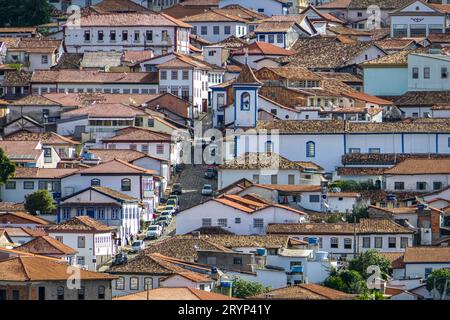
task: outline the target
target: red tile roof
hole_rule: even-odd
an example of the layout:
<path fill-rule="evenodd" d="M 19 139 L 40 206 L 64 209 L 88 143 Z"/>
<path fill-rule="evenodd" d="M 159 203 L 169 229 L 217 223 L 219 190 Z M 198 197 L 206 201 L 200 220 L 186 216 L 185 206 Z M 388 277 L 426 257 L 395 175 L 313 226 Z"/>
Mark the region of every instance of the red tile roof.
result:
<path fill-rule="evenodd" d="M 15 248 L 16 250 L 21 251 L 27 252 L 40 255 L 72 255 L 78 252 L 77 251 L 52 237 L 48 236 L 39 236 L 28 242 L 20 246 Z"/>
<path fill-rule="evenodd" d="M 197 289 L 193 288 L 185 287 L 169 287 L 165 288 L 159 288 L 118 297 L 112 300 L 177 300 L 239 300 L 239 299 L 230 297 L 220 294 Z"/>
<path fill-rule="evenodd" d="M 74 70 L 64 69 L 62 70 L 38 70 L 34 72 L 31 78 L 31 83 L 138 83 L 153 84 L 158 83 L 158 72 L 142 72 L 124 73 L 104 72 L 95 70 Z"/>
<path fill-rule="evenodd" d="M 450 174 L 450 159 L 406 159 L 393 167 L 385 171 L 385 175 L 406 175 L 423 174 L 427 175 L 432 174 Z"/>
<path fill-rule="evenodd" d="M 41 225 L 49 225 L 52 223 L 48 221 L 37 216 L 32 215 L 26 212 L 15 211 L 13 212 L 0 212 L 0 219 L 8 219 L 8 216 L 16 217 L 22 219 L 31 221 L 29 222 L 31 223 Z"/>
<path fill-rule="evenodd" d="M 49 233 L 72 232 L 93 232 L 95 233 L 110 232 L 116 228 L 106 226 L 94 219 L 88 216 L 77 216 L 68 220 L 57 225 L 50 226 L 46 229 Z"/>
<path fill-rule="evenodd" d="M 151 175 L 152 174 L 157 174 L 158 172 L 154 170 L 145 169 L 131 164 L 125 161 L 119 159 L 115 159 L 110 161 L 101 163 L 99 165 L 84 169 L 79 170 L 78 173 L 82 175 L 90 175 L 101 174 L 105 175 L 112 174 L 134 175 L 139 174 L 137 175 L 147 174 Z"/>
<path fill-rule="evenodd" d="M 287 56 L 295 54 L 295 52 L 291 50 L 288 50 L 266 42 L 255 42 L 245 47 L 242 47 L 235 51 L 233 51 L 232 55 L 245 55 L 247 49 L 248 55 L 270 55 L 283 56 Z"/>
<path fill-rule="evenodd" d="M 109 138 L 103 140 L 103 142 L 126 142 L 138 141 L 153 142 L 171 142 L 171 135 L 155 131 L 149 129 L 134 127 L 129 127 L 116 131 L 116 136 Z"/>

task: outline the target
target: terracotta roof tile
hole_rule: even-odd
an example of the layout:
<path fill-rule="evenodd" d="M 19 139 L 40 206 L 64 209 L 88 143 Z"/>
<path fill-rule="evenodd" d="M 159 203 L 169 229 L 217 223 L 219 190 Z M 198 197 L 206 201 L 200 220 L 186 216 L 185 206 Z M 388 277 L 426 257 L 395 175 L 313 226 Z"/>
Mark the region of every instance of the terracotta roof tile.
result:
<path fill-rule="evenodd" d="M 72 255 L 78 252 L 77 251 L 52 237 L 48 236 L 39 236 L 28 242 L 20 246 L 15 248 L 15 249 L 19 251 L 23 251 L 35 254 L 42 255 L 60 256 L 67 255 Z"/>
<path fill-rule="evenodd" d="M 154 170 L 145 169 L 138 166 L 133 165 L 127 162 L 123 161 L 119 159 L 115 159 L 110 161 L 101 163 L 99 165 L 84 169 L 79 170 L 78 173 L 82 175 L 108 174 L 115 173 L 134 175 L 149 174 L 149 175 L 158 173 Z"/>
<path fill-rule="evenodd" d="M 295 54 L 295 52 L 290 50 L 284 49 L 272 44 L 265 42 L 254 42 L 245 47 L 242 47 L 232 52 L 232 56 L 241 55 L 245 55 L 247 51 L 249 55 L 266 55 L 283 56 L 287 56 Z"/>
<path fill-rule="evenodd" d="M 337 174 L 340 176 L 358 176 L 362 175 L 363 176 L 382 175 L 386 169 L 387 168 L 379 167 L 339 167 L 337 170 Z"/>
<path fill-rule="evenodd" d="M 99 157 L 102 162 L 107 162 L 115 159 L 119 159 L 131 163 L 139 159 L 146 157 L 152 158 L 161 161 L 167 162 L 167 160 L 159 158 L 154 157 L 142 152 L 136 150 L 124 149 L 89 149 L 89 153 L 93 154 L 94 156 Z"/>
<path fill-rule="evenodd" d="M 38 70 L 34 72 L 31 78 L 31 83 L 144 83 L 149 84 L 158 83 L 158 72 L 145 72 L 123 73 L 105 72 L 93 70 L 76 70 L 64 69 L 62 70 Z"/>
<path fill-rule="evenodd" d="M 201 13 L 199 13 L 182 19 L 180 20 L 188 23 L 205 22 L 237 22 L 246 23 L 249 21 L 241 17 L 233 14 L 229 10 L 216 9 L 212 9 Z"/>
<path fill-rule="evenodd" d="M 102 140 L 105 142 L 134 141 L 138 141 L 159 142 L 171 142 L 171 137 L 167 134 L 155 131 L 149 129 L 133 127 L 129 127 L 116 131 L 116 136 Z"/>
<path fill-rule="evenodd" d="M 81 143 L 74 141 L 69 138 L 59 135 L 53 132 L 37 133 L 29 132 L 22 130 L 21 131 L 17 131 L 7 136 L 5 136 L 5 140 L 12 141 L 40 141 L 44 144 L 49 145 L 78 145 Z"/>
<path fill-rule="evenodd" d="M 193 288 L 185 287 L 169 287 L 165 288 L 158 288 L 147 291 L 140 292 L 115 298 L 113 300 L 178 300 L 239 300 L 239 299 L 230 297 L 220 294 L 197 289 Z"/>
<path fill-rule="evenodd" d="M 404 263 L 450 263 L 450 247 L 409 247 L 405 249 L 404 256 Z"/>
<path fill-rule="evenodd" d="M 15 174 L 15 179 L 36 179 L 40 178 L 47 179 L 59 179 L 76 173 L 79 169 L 64 169 L 42 168 L 35 168 L 17 167 Z"/>
<path fill-rule="evenodd" d="M 106 232 L 110 232 L 115 229 L 104 225 L 98 221 L 88 216 L 77 216 L 72 218 L 57 225 L 50 226 L 46 229 L 49 233 L 70 232 L 93 232 L 97 233 Z"/>
<path fill-rule="evenodd" d="M 17 218 L 28 220 L 32 223 L 40 225 L 49 225 L 52 223 L 48 221 L 37 216 L 32 215 L 26 212 L 17 211 L 11 212 L 12 211 L 8 211 L 6 212 L 0 212 L 0 218 L 4 219 L 8 219 L 8 216 L 19 217 Z"/>
<path fill-rule="evenodd" d="M 406 159 L 393 167 L 385 171 L 385 175 L 403 175 L 426 174 L 426 175 L 433 174 L 450 174 L 450 159 Z"/>
<path fill-rule="evenodd" d="M 356 297 L 354 295 L 335 290 L 318 284 L 311 284 L 299 284 L 292 286 L 278 289 L 270 291 L 266 293 L 257 295 L 249 298 L 252 299 L 285 300 L 352 300 Z"/>

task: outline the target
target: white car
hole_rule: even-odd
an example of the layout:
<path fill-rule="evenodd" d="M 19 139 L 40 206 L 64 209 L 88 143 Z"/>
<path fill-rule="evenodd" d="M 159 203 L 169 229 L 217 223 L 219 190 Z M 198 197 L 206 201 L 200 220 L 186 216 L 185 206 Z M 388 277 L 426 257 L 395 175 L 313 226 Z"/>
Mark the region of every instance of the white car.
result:
<path fill-rule="evenodd" d="M 150 225 L 147 230 L 147 238 L 154 239 L 156 239 L 160 237 L 162 233 L 162 227 L 159 225 Z"/>
<path fill-rule="evenodd" d="M 162 212 L 167 211 L 171 212 L 173 215 L 176 211 L 176 209 L 174 205 L 166 205 L 163 210 Z"/>
<path fill-rule="evenodd" d="M 134 253 L 136 253 L 144 249 L 145 249 L 145 242 L 141 240 L 137 240 L 132 243 L 131 251 Z"/>
<path fill-rule="evenodd" d="M 201 194 L 205 196 L 209 196 L 213 195 L 213 190 L 211 185 L 209 184 L 205 184 L 202 189 Z"/>

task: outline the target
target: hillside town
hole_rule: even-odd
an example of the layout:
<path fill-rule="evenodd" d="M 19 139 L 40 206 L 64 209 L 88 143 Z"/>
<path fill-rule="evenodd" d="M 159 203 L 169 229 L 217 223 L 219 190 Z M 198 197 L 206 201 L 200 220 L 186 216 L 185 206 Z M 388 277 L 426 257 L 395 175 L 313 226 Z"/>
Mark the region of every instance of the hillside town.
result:
<path fill-rule="evenodd" d="M 32 2 L 35 7 L 0 8 L 0 300 L 221 300 L 225 301 L 324 300 L 450 300 L 450 0 L 41 0 Z"/>

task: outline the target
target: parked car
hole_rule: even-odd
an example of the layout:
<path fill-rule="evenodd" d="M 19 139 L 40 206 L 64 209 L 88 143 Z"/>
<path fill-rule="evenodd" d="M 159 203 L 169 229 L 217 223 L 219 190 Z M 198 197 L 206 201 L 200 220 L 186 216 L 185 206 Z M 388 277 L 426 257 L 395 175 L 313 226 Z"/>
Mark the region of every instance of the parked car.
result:
<path fill-rule="evenodd" d="M 170 218 L 167 216 L 160 216 L 158 219 L 158 223 L 161 223 L 165 225 L 163 226 L 168 226 L 170 223 Z"/>
<path fill-rule="evenodd" d="M 167 211 L 163 211 L 161 212 L 159 217 L 163 217 L 166 216 L 170 218 L 171 220 L 173 216 L 172 213 L 173 212 Z"/>
<path fill-rule="evenodd" d="M 204 174 L 205 178 L 208 179 L 213 179 L 217 177 L 217 170 L 214 168 L 207 168 L 207 169 Z"/>
<path fill-rule="evenodd" d="M 174 184 L 173 185 L 172 190 L 172 194 L 179 195 L 183 194 L 182 193 L 182 187 L 180 183 L 176 183 Z"/>
<path fill-rule="evenodd" d="M 147 234 L 146 234 L 148 239 L 155 239 L 159 238 L 162 234 L 162 227 L 159 225 L 150 225 L 147 230 Z"/>
<path fill-rule="evenodd" d="M 185 167 L 185 165 L 183 164 L 178 164 L 176 165 L 175 166 L 175 172 L 178 173 L 182 172 L 182 171 Z"/>
<path fill-rule="evenodd" d="M 173 215 L 176 211 L 176 210 L 175 206 L 171 205 L 166 205 L 163 210 L 164 211 L 168 211 L 172 213 Z"/>
<path fill-rule="evenodd" d="M 123 252 L 119 252 L 114 258 L 112 262 L 113 267 L 114 266 L 117 265 L 121 265 L 127 263 L 128 259 L 127 254 Z"/>
<path fill-rule="evenodd" d="M 213 189 L 211 185 L 209 184 L 205 184 L 202 189 L 201 192 L 201 194 L 205 196 L 209 196 L 213 195 Z"/>
<path fill-rule="evenodd" d="M 177 195 L 173 195 L 173 194 L 169 196 L 167 200 L 167 201 L 171 199 L 175 200 L 177 205 L 179 206 L 180 202 L 179 197 Z"/>
<path fill-rule="evenodd" d="M 132 243 L 131 251 L 132 253 L 136 253 L 144 249 L 145 248 L 145 244 L 143 240 L 137 240 Z"/>
<path fill-rule="evenodd" d="M 179 207 L 176 200 L 174 199 L 168 199 L 166 203 L 166 207 L 169 206 L 173 206 L 176 213 L 177 210 L 178 212 Z"/>

